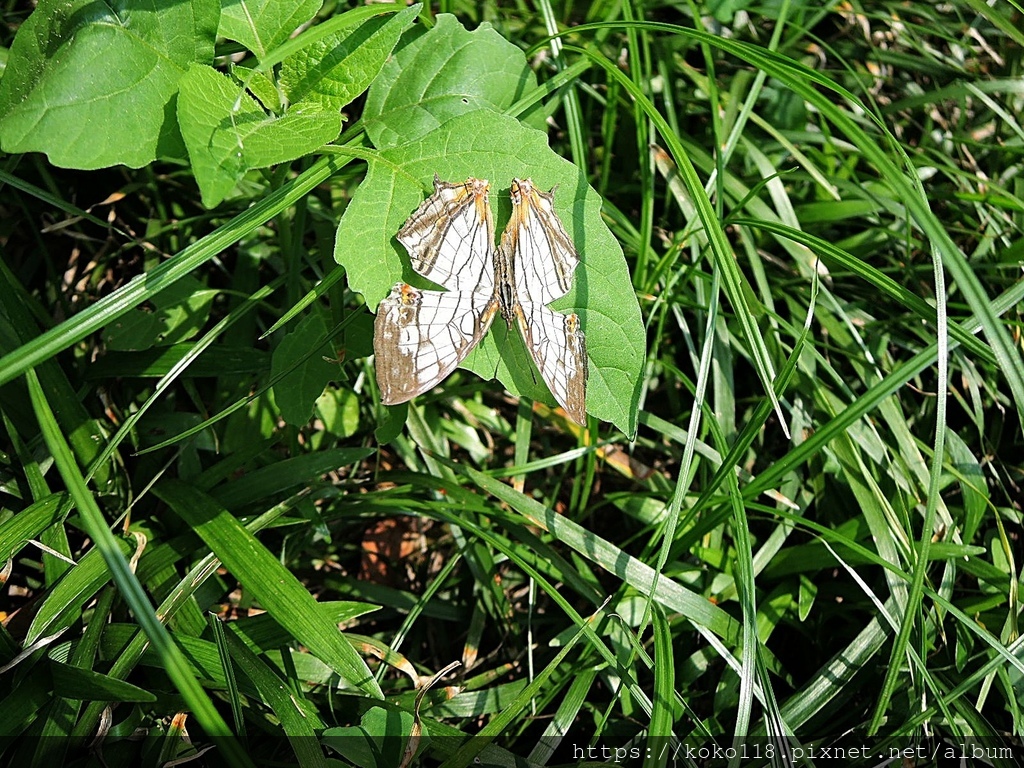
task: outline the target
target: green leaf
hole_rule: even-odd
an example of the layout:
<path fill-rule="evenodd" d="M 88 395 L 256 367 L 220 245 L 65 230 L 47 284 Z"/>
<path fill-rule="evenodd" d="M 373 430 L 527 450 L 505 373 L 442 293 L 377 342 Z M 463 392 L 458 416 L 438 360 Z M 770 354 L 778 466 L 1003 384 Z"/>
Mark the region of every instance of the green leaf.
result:
<path fill-rule="evenodd" d="M 360 398 L 353 390 L 332 387 L 325 390 L 315 402 L 315 411 L 323 421 L 326 430 L 339 437 L 346 438 L 355 434 L 358 430 L 360 414 L 359 408 Z"/>
<path fill-rule="evenodd" d="M 299 765 L 311 768 L 326 768 L 329 764 L 316 739 L 316 730 L 324 728 L 319 715 L 305 698 L 298 698 L 273 669 L 254 653 L 238 638 L 235 622 L 227 627 L 226 638 L 231 650 L 231 657 L 241 673 L 251 680 L 262 698 L 281 722 L 282 729 L 289 738 L 296 755 Z"/>
<path fill-rule="evenodd" d="M 378 425 L 374 432 L 375 439 L 379 445 L 386 445 L 392 442 L 403 432 L 408 414 L 408 403 L 403 403 L 391 408 L 382 406 L 379 411 Z"/>
<path fill-rule="evenodd" d="M 112 579 L 175 687 L 182 696 L 183 706 L 190 710 L 206 733 L 218 738 L 226 760 L 231 766 L 251 768 L 253 764 L 229 731 L 225 723 L 200 685 L 189 673 L 184 657 L 172 641 L 125 557 L 127 544 L 113 535 L 94 497 L 90 492 L 57 423 L 34 369 L 26 377 L 34 411 L 43 437 L 70 495 L 78 509 L 83 529 L 95 541 L 95 547 L 87 552 L 76 567 L 67 571 L 61 584 L 79 577 L 85 560 L 94 555 L 101 557 L 104 570 L 100 576 Z M 72 620 L 77 617 L 63 615 L 62 621 Z M 32 627 L 38 626 L 40 617 L 38 613 Z"/>
<path fill-rule="evenodd" d="M 154 492 L 188 524 L 243 586 L 276 621 L 291 631 L 293 637 L 326 663 L 348 683 L 377 698 L 382 698 L 381 689 L 363 660 L 343 636 L 336 625 L 325 617 L 318 604 L 296 577 L 222 506 L 190 485 L 179 481 L 166 481 L 155 487 Z"/>
<path fill-rule="evenodd" d="M 745 9 L 750 5 L 749 0 L 712 0 L 708 4 L 708 9 L 717 21 L 723 24 L 730 24 L 737 13 Z"/>
<path fill-rule="evenodd" d="M 536 78 L 520 49 L 501 36 L 486 22 L 470 33 L 451 14 L 440 14 L 436 26 L 398 51 L 384 67 L 379 77 L 370 88 L 363 116 L 363 124 L 374 145 L 380 149 L 397 146 L 420 138 L 455 116 L 482 109 L 501 112 L 537 87 Z"/>
<path fill-rule="evenodd" d="M 397 280 L 415 282 L 407 257 L 393 236 L 423 199 L 435 172 L 447 180 L 461 180 L 471 176 L 492 180 L 491 200 L 499 230 L 510 215 L 509 186 L 512 176 L 529 176 L 542 190 L 556 187 L 554 206 L 582 257 L 569 295 L 551 305 L 560 312 L 577 311 L 586 337 L 590 366 L 587 409 L 592 415 L 615 424 L 629 436 L 636 432 L 638 395 L 646 340 L 638 304 L 621 249 L 601 218 L 601 200 L 578 168 L 550 150 L 544 134 L 526 127 L 517 120 L 482 109 L 450 120 L 418 141 L 382 151 L 347 209 L 338 230 L 334 257 L 346 268 L 351 288 L 362 293 L 373 308 Z M 486 378 L 497 377 L 510 392 L 551 403 L 552 399 L 530 360 L 517 330 L 510 333 L 499 323 L 461 366 Z"/>
<path fill-rule="evenodd" d="M 243 83 L 246 90 L 267 110 L 271 112 L 277 112 L 285 107 L 283 96 L 278 87 L 277 83 L 273 80 L 262 70 L 236 65 L 229 70 L 231 75 L 238 83 Z"/>
<path fill-rule="evenodd" d="M 360 768 L 384 768 L 401 764 L 406 743 L 414 725 L 414 715 L 405 711 L 388 710 L 381 707 L 373 707 L 363 715 L 358 726 L 338 727 L 325 730 L 321 739 L 324 745 L 335 750 L 347 760 Z"/>
<path fill-rule="evenodd" d="M 111 574 L 101 552 L 97 549 L 91 549 L 77 561 L 76 566 L 65 573 L 52 589 L 47 592 L 26 634 L 25 642 L 28 646 L 42 637 L 56 632 L 67 627 L 81 616 L 83 606 L 93 598 L 98 590 L 111 580 Z M 132 551 L 127 541 L 119 538 L 114 541 L 121 554 L 127 557 Z"/>
<path fill-rule="evenodd" d="M 973 455 L 970 448 L 955 431 L 950 431 L 946 437 L 947 443 L 946 447 L 951 464 L 955 467 L 963 500 L 964 519 L 963 526 L 963 540 L 971 541 L 978 529 L 991 502 L 990 493 L 981 462 Z"/>
<path fill-rule="evenodd" d="M 810 614 L 818 592 L 818 587 L 816 583 L 806 575 L 802 573 L 799 576 L 799 586 L 797 595 L 798 611 L 798 617 L 801 622 L 805 621 Z"/>
<path fill-rule="evenodd" d="M 275 401 L 284 419 L 289 423 L 296 426 L 304 425 L 313 413 L 314 404 L 328 383 L 339 376 L 339 365 L 327 361 L 334 358 L 334 352 L 330 345 L 324 344 L 317 349 L 312 348 L 315 343 L 327 335 L 329 328 L 324 312 L 314 311 L 302 319 L 293 331 L 286 335 L 273 353 L 272 364 L 272 377 L 290 370 L 273 388 Z"/>
<path fill-rule="evenodd" d="M 54 687 L 61 697 L 89 701 L 136 702 L 155 702 L 158 698 L 148 691 L 126 682 L 86 669 L 51 661 L 50 666 L 53 677 Z"/>
<path fill-rule="evenodd" d="M 281 67 L 280 82 L 293 105 L 325 112 L 340 110 L 365 91 L 381 70 L 402 35 L 415 22 L 420 6 L 414 6 L 390 17 L 384 16 L 370 19 L 353 31 L 336 33 L 320 39 L 306 46 L 283 62 Z"/>
<path fill-rule="evenodd" d="M 196 343 L 183 343 L 136 352 L 108 352 L 96 360 L 85 373 L 87 380 L 99 380 L 120 377 L 158 378 L 166 376 L 174 367 L 196 350 Z M 221 344 L 213 344 L 208 352 L 194 360 L 180 375 L 184 378 L 259 374 L 269 370 L 269 356 L 265 351 L 248 346 Z"/>
<path fill-rule="evenodd" d="M 0 562 L 8 562 L 30 540 L 39 537 L 43 531 L 62 522 L 71 507 L 63 494 L 53 494 L 43 498 L 20 511 L 0 524 Z"/>
<path fill-rule="evenodd" d="M 187 3 L 96 3 L 85 0 L 43 0 L 17 33 L 0 87 L 0 144 L 5 152 L 44 151 L 55 166 L 90 169 L 122 164 L 138 169 L 159 157 L 181 157 L 183 148 L 174 117 L 174 101 L 180 79 L 191 62 L 212 60 L 219 8 L 217 0 L 197 0 Z"/>
<path fill-rule="evenodd" d="M 254 502 L 271 498 L 300 485 L 315 483 L 324 474 L 361 461 L 375 452 L 373 448 L 345 447 L 294 456 L 248 472 L 240 478 L 219 486 L 212 494 L 217 501 L 228 509 L 234 510 Z"/>
<path fill-rule="evenodd" d="M 223 0 L 218 35 L 240 43 L 255 54 L 262 61 L 268 52 L 286 41 L 296 29 L 312 18 L 322 6 L 321 0 L 302 0 L 298 3 L 291 0 Z"/>
<path fill-rule="evenodd" d="M 108 326 L 104 332 L 104 341 L 109 349 L 122 351 L 143 350 L 156 346 L 172 345 L 186 340 L 198 333 L 207 322 L 216 291 L 207 289 L 196 279 L 188 276 L 153 297 L 154 312 L 137 308 Z"/>
<path fill-rule="evenodd" d="M 195 175 L 201 191 L 204 205 L 214 207 L 228 195 L 247 171 L 290 161 L 310 153 L 337 137 L 341 129 L 341 116 L 337 112 L 293 111 L 281 117 L 270 115 L 232 79 L 206 66 L 192 65 L 181 81 L 181 91 L 178 102 L 178 119 Z"/>

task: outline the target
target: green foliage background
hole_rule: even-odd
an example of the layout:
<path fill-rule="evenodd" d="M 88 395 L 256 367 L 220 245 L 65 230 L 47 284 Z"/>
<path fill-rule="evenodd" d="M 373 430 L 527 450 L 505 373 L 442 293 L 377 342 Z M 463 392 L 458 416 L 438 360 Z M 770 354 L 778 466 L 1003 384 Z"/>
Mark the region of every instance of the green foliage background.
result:
<path fill-rule="evenodd" d="M 946 745 L 969 745 L 997 765 L 1017 765 L 1023 732 L 1020 580 L 1024 367 L 1020 337 L 1024 211 L 1023 9 L 1018 1 L 926 3 L 605 3 L 523 6 L 445 2 L 440 7 L 197 0 L 172 6 L 41 1 L 34 10 L 6 7 L 0 39 L 0 533 L 6 583 L 0 639 L 0 753 L 8 765 L 159 765 L 182 758 L 247 765 L 577 764 L 582 745 L 625 748 L 635 765 L 704 764 L 686 748 L 745 747 L 732 765 L 808 763 L 813 749 L 869 743 L 875 763 L 908 748 L 947 757 Z M 555 206 L 583 257 L 571 294 L 554 306 L 580 313 L 592 363 L 585 430 L 551 405 L 516 336 L 497 328 L 449 381 L 405 407 L 383 408 L 372 377 L 372 311 L 396 279 L 414 279 L 393 234 L 429 191 L 432 176 L 489 178 L 499 233 L 510 212 L 506 189 L 515 175 L 555 189 Z"/>

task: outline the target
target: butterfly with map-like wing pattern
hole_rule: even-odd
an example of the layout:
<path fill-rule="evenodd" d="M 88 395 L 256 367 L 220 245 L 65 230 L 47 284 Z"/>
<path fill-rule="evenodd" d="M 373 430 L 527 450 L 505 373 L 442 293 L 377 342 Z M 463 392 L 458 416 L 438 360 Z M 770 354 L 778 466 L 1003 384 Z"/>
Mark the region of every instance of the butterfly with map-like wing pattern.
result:
<path fill-rule="evenodd" d="M 443 291 L 422 290 L 399 281 L 378 307 L 374 338 L 377 378 L 385 405 L 402 403 L 434 387 L 448 376 L 484 336 L 499 311 L 509 325 L 518 324 L 532 358 L 556 400 L 577 423 L 585 424 L 587 364 L 585 341 L 577 314 L 562 315 L 546 306 L 568 293 L 579 258 L 566 231 L 554 211 L 552 192 L 541 192 L 528 180 L 514 179 L 511 186 L 513 213 L 497 248 L 493 244 L 494 228 L 486 180 L 469 178 L 465 183 L 446 183 L 434 177 L 434 194 L 420 205 L 396 236 L 409 252 L 414 271 L 449 290 Z"/>

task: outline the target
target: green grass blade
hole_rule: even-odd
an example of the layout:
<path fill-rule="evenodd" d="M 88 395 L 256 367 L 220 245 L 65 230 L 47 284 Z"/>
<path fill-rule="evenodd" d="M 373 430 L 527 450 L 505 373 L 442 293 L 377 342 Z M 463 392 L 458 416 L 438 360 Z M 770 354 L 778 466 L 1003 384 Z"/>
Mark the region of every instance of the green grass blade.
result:
<path fill-rule="evenodd" d="M 34 372 L 30 371 L 28 377 L 29 392 L 42 433 L 81 516 L 89 534 L 96 543 L 96 551 L 102 555 L 112 577 L 154 648 L 160 656 L 171 679 L 182 694 L 196 718 L 211 737 L 217 740 L 228 762 L 240 768 L 251 768 L 252 762 L 242 750 L 208 697 L 190 673 L 181 653 L 158 618 L 111 532 L 76 463 L 48 404 Z"/>
<path fill-rule="evenodd" d="M 347 160 L 326 156 L 294 181 L 274 192 L 224 225 L 149 272 L 134 278 L 126 285 L 65 321 L 0 358 L 0 384 L 11 381 L 39 363 L 46 360 L 138 306 L 218 254 L 274 216 L 285 210 L 342 167 Z"/>
<path fill-rule="evenodd" d="M 305 645 L 351 684 L 378 698 L 384 695 L 363 659 L 357 655 L 335 625 L 324 618 L 315 600 L 296 578 L 236 519 L 211 497 L 180 481 L 165 481 L 154 487 L 154 492 L 185 520 L 243 585 L 278 622 L 289 629 L 297 640 Z"/>

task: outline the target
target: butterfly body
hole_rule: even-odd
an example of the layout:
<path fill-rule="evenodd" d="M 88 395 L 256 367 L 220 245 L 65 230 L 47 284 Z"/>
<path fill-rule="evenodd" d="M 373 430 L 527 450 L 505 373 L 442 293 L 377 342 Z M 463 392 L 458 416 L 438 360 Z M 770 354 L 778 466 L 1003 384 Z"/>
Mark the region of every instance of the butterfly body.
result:
<path fill-rule="evenodd" d="M 579 260 L 569 236 L 553 211 L 552 194 L 538 191 L 529 180 L 513 179 L 511 190 L 513 213 L 498 247 L 494 248 L 494 228 L 487 181 L 471 178 L 459 185 L 434 179 L 435 193 L 420 205 L 396 236 L 408 251 L 414 271 L 449 290 L 443 291 L 420 290 L 400 281 L 378 307 L 374 339 L 377 375 L 384 404 L 402 403 L 433 387 L 448 376 L 485 334 L 499 311 L 509 328 L 518 326 L 534 362 L 555 398 L 575 421 L 585 424 L 586 347 L 578 316 L 559 314 L 546 306 L 569 292 L 573 272 Z"/>

